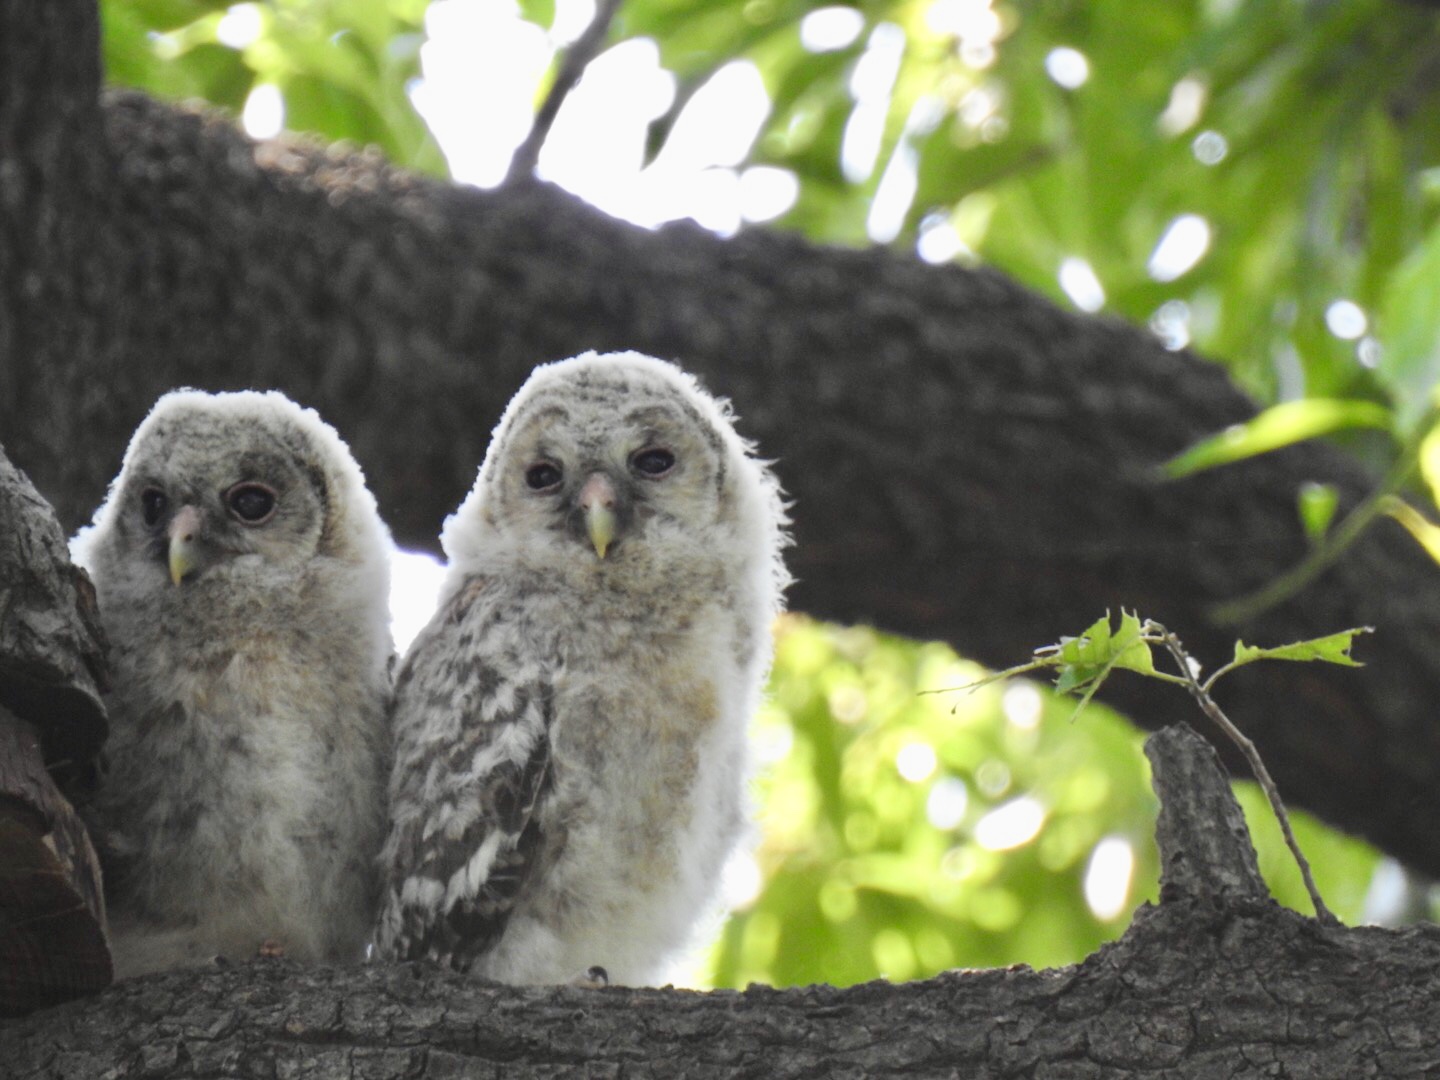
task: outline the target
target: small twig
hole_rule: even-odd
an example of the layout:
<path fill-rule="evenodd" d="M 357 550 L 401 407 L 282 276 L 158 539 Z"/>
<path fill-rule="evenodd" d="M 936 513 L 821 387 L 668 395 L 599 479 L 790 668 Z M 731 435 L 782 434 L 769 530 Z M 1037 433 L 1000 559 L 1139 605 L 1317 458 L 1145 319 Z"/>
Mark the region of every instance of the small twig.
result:
<path fill-rule="evenodd" d="M 1386 513 L 1390 502 L 1407 484 L 1419 467 L 1420 448 L 1424 437 L 1440 418 L 1440 409 L 1432 406 L 1402 445 L 1397 458 L 1379 487 L 1356 506 L 1296 565 L 1257 590 L 1214 606 L 1208 614 L 1217 625 L 1232 625 L 1246 622 L 1296 595 L 1349 550 L 1372 522 Z"/>
<path fill-rule="evenodd" d="M 540 153 L 563 103 L 604 44 L 611 24 L 623 0 L 599 0 L 593 20 L 566 51 L 552 86 L 536 115 L 530 131 L 514 155 L 505 179 L 507 185 L 534 174 Z"/>
<path fill-rule="evenodd" d="M 1386 501 L 1413 470 L 1413 466 L 1396 474 L 1351 511 L 1329 535 L 1297 564 L 1256 591 L 1214 606 L 1209 613 L 1213 622 L 1219 625 L 1232 625 L 1246 622 L 1296 595 L 1339 559 L 1350 548 L 1369 525 L 1384 513 Z"/>
<path fill-rule="evenodd" d="M 1150 622 L 1147 628 L 1159 634 L 1161 640 L 1176 662 L 1192 695 L 1201 709 L 1230 739 L 1241 751 L 1265 794 L 1279 823 L 1287 845 L 1296 861 L 1319 921 L 1338 926 L 1339 921 L 1325 904 L 1314 881 L 1310 867 L 1294 836 L 1288 816 L 1276 786 L 1254 744 L 1233 723 L 1210 696 L 1206 688 L 1213 680 L 1203 686 L 1197 679 L 1189 656 L 1176 636 L 1159 624 Z"/>

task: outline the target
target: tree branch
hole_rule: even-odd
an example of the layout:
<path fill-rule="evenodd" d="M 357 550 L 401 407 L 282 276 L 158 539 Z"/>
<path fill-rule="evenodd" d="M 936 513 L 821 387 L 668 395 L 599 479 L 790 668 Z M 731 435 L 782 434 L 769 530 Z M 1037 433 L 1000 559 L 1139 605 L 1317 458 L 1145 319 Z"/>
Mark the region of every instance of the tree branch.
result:
<path fill-rule="evenodd" d="M 1203 713 L 1241 752 L 1251 773 L 1264 793 L 1281 829 L 1286 844 L 1296 862 L 1317 917 L 1321 922 L 1333 924 L 1339 922 L 1325 903 L 1315 883 L 1309 863 L 1295 837 L 1288 814 L 1278 789 L 1256 746 L 1230 719 L 1219 707 L 1198 679 L 1190 658 L 1176 635 L 1152 622 L 1152 627 L 1159 632 L 1167 649 L 1183 674 L 1187 688 Z"/>
<path fill-rule="evenodd" d="M 604 45 L 611 24 L 624 0 L 598 0 L 595 16 L 587 27 L 565 52 L 554 82 L 536 115 L 530 131 L 512 158 L 505 180 L 506 185 L 534 175 L 540 154 L 562 105 L 588 66 Z"/>
<path fill-rule="evenodd" d="M 1213 749 L 1189 726 L 1174 726 L 1146 740 L 1145 753 L 1152 765 L 1152 780 L 1160 805 L 1156 837 L 1162 861 L 1161 874 L 1162 903 L 1187 898 L 1208 898 L 1243 904 L 1262 902 L 1270 895 L 1261 875 L 1245 821 Z"/>
<path fill-rule="evenodd" d="M 227 124 L 123 94 L 106 111 L 112 177 L 94 198 L 76 198 L 56 220 L 102 282 L 64 324 L 61 356 L 40 321 L 48 309 L 17 297 L 6 313 L 35 348 L 11 353 L 17 396 L 0 400 L 0 429 L 72 527 L 98 504 L 130 433 L 161 391 L 177 386 L 278 386 L 336 423 L 366 467 L 384 515 L 403 544 L 434 547 L 440 523 L 469 487 L 493 423 L 534 364 L 593 348 L 632 348 L 679 360 L 737 403 L 743 432 L 757 439 L 796 502 L 793 606 L 816 615 L 953 643 L 965 655 L 1004 668 L 1062 627 L 1088 625 L 1100 611 L 1133 608 L 1180 627 L 1198 654 L 1229 652 L 1235 637 L 1296 641 L 1344 626 L 1376 624 L 1363 672 L 1236 673 L 1226 711 L 1253 738 L 1290 800 L 1371 839 L 1410 864 L 1440 872 L 1440 749 L 1432 712 L 1440 684 L 1440 572 L 1397 524 L 1382 520 L 1309 591 L 1237 630 L 1208 621 L 1215 602 L 1247 592 L 1294 564 L 1308 544 L 1294 508 L 1297 489 L 1310 480 L 1334 484 L 1344 509 L 1364 499 L 1374 482 L 1351 458 L 1313 443 L 1168 483 L 1156 467 L 1196 440 L 1256 413 L 1216 366 L 1165 350 L 1143 329 L 1063 311 L 995 273 L 929 266 L 902 252 L 819 249 L 782 233 L 753 231 L 726 242 L 685 224 L 650 232 L 613 221 L 543 183 L 488 193 L 413 178 L 380 162 L 286 141 L 256 147 Z M 1106 687 L 1105 698 L 1150 723 L 1184 719 L 1189 705 L 1130 679 Z M 30 274 L 66 282 L 80 274 L 64 243 L 29 244 Z"/>
<path fill-rule="evenodd" d="M 721 1077 L 912 1076 L 1128 1078 L 1424 1076 L 1440 1052 L 1440 999 L 1432 975 L 1440 961 L 1440 930 L 1324 927 L 1263 899 L 1240 815 L 1214 757 L 1192 732 L 1172 729 L 1148 745 L 1163 809 L 1159 836 L 1168 885 L 1159 907 L 1143 909 L 1124 937 L 1074 967 L 1037 972 L 1027 968 L 949 973 L 928 982 L 708 993 L 639 989 L 515 988 L 486 984 L 426 964 L 304 969 L 282 961 L 258 961 L 218 970 L 173 973 L 127 981 L 88 1001 L 0 1026 L 16 1080 L 53 1076 L 404 1076 L 420 1078 L 500 1072 L 507 1076 Z"/>

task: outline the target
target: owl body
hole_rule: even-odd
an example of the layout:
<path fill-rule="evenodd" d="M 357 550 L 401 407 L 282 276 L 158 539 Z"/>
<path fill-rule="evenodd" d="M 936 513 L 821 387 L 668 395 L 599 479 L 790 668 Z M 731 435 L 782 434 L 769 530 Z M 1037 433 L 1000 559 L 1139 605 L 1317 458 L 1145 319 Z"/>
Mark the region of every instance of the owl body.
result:
<path fill-rule="evenodd" d="M 510 983 L 564 982 L 599 964 L 614 981 L 633 984 L 654 980 L 714 905 L 722 866 L 745 827 L 746 729 L 769 669 L 771 622 L 780 605 L 784 516 L 774 479 L 733 431 L 728 413 L 675 367 L 634 354 L 588 356 L 539 369 L 502 418 L 474 491 L 448 523 L 442 541 L 453 562 L 439 613 L 411 648 L 397 683 L 391 832 L 381 859 L 390 879 L 378 935 L 382 951 L 404 958 L 427 956 Z"/>
<path fill-rule="evenodd" d="M 106 504 L 73 544 L 78 561 L 90 571 L 113 652 L 107 773 L 87 817 L 105 852 L 112 944 L 118 976 L 207 962 L 219 955 L 243 960 L 269 939 L 300 960 L 360 960 L 378 892 L 373 860 L 384 831 L 384 777 L 388 769 L 388 537 L 355 463 L 333 430 L 277 393 L 205 394 L 187 390 L 163 397 L 137 432 Z"/>

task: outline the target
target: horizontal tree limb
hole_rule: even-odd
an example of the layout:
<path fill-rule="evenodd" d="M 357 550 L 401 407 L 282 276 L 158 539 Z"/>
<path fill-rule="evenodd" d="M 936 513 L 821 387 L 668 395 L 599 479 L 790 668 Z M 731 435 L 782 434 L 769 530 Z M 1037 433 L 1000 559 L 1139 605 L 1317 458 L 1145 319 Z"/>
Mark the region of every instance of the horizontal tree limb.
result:
<path fill-rule="evenodd" d="M 649 989 L 497 986 L 422 964 L 313 969 L 267 959 L 225 969 L 165 974 L 125 981 L 97 997 L 0 1026 L 15 1078 L 129 1076 L 441 1077 L 458 1075 L 781 1078 L 922 1076 L 1088 1078 L 1400 1078 L 1426 1076 L 1440 1061 L 1440 930 L 1327 927 L 1234 889 L 1230 868 L 1254 860 L 1245 834 L 1211 828 L 1212 813 L 1237 822 L 1240 812 L 1212 755 L 1192 733 L 1174 729 L 1152 739 L 1150 752 L 1168 823 L 1159 834 L 1169 888 L 1158 907 L 1143 908 L 1124 937 L 1074 967 L 951 972 L 921 983 L 702 992 Z"/>
<path fill-rule="evenodd" d="M 1440 733 L 1432 717 L 1440 685 L 1440 571 L 1397 525 L 1382 521 L 1324 578 L 1286 605 L 1242 627 L 1215 625 L 1213 607 L 1280 575 L 1308 549 L 1295 501 L 1304 483 L 1329 482 L 1352 507 L 1376 482 L 1349 456 L 1311 443 L 1169 483 L 1158 465 L 1194 441 L 1256 413 L 1216 365 L 1162 347 L 1145 329 L 1066 311 L 994 272 L 927 266 L 904 251 L 822 249 L 780 232 L 756 230 L 726 241 L 685 224 L 650 231 L 619 223 L 542 183 L 483 192 L 412 177 L 369 155 L 290 140 L 256 146 L 227 123 L 124 93 L 107 101 L 102 132 L 79 163 L 59 155 L 27 221 L 48 222 L 48 236 L 22 248 L 68 317 L 53 319 L 51 305 L 12 303 L 13 398 L 0 394 L 0 431 L 71 526 L 99 501 L 130 433 L 158 394 L 174 386 L 278 386 L 331 419 L 357 452 L 399 541 L 434 549 L 441 521 L 471 485 L 492 425 L 533 364 L 589 349 L 631 348 L 680 360 L 732 400 L 795 500 L 794 607 L 823 617 L 951 643 L 964 654 L 999 668 L 1123 605 L 1176 629 L 1202 662 L 1228 659 L 1236 635 L 1271 645 L 1370 623 L 1361 672 L 1298 664 L 1239 672 L 1225 684 L 1220 705 L 1259 746 L 1286 799 L 1373 841 L 1411 865 L 1440 875 Z M 1160 725 L 1189 717 L 1190 703 L 1142 680 L 1114 678 L 1105 695 L 1143 723 Z"/>

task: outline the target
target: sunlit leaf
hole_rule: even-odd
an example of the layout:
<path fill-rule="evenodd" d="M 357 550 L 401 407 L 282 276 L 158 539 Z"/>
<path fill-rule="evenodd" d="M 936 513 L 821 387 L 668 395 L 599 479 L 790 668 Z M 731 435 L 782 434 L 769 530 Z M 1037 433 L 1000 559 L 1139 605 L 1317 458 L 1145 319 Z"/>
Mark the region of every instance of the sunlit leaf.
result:
<path fill-rule="evenodd" d="M 1361 920 L 1369 884 L 1382 858 L 1372 846 L 1321 824 L 1306 813 L 1291 807 L 1287 812 L 1298 843 L 1307 856 L 1319 890 L 1328 905 L 1343 921 L 1353 924 Z M 1233 785 L 1256 848 L 1260 871 L 1277 902 L 1308 915 L 1314 912 L 1296 864 L 1285 847 L 1279 824 L 1263 792 L 1253 782 L 1245 781 Z"/>
<path fill-rule="evenodd" d="M 419 72 L 418 50 L 421 39 L 426 0 L 333 0 L 326 4 L 281 0 L 256 5 L 258 36 L 246 44 L 222 44 L 221 19 L 233 4 L 106 0 L 103 8 L 108 75 L 117 81 L 174 98 L 199 97 L 239 113 L 256 82 L 272 83 L 285 94 L 287 127 L 328 138 L 376 145 L 393 159 L 416 169 L 444 174 L 445 161 L 408 97 L 408 86 Z"/>
<path fill-rule="evenodd" d="M 1421 440 L 1418 449 L 1418 464 L 1421 475 L 1430 494 L 1432 503 L 1440 508 L 1440 423 L 1435 423 Z"/>
<path fill-rule="evenodd" d="M 1143 627 L 1136 613 L 1122 611 L 1116 629 L 1112 632 L 1108 614 L 1095 622 L 1078 637 L 1062 639 L 1053 652 L 1065 666 L 1085 670 L 1119 667 L 1142 673 L 1149 673 L 1155 671 L 1149 645 L 1141 639 Z"/>
<path fill-rule="evenodd" d="M 555 0 L 519 0 L 519 7 L 522 17 L 547 30 L 553 25 L 555 16 Z"/>
<path fill-rule="evenodd" d="M 225 12 L 232 4 L 234 0 L 106 0 L 101 6 L 104 19 L 122 15 L 126 18 L 157 31 L 165 32 L 192 23 L 206 15 Z"/>
<path fill-rule="evenodd" d="M 1424 240 L 1396 269 L 1383 297 L 1380 328 L 1383 347 L 1377 373 L 1392 392 L 1395 401 L 1399 429 L 1404 435 L 1413 430 L 1435 403 L 1436 386 L 1440 379 L 1440 306 L 1434 302 L 1440 285 L 1440 225 L 1436 225 Z"/>
<path fill-rule="evenodd" d="M 1385 512 L 1402 525 L 1436 562 L 1440 564 L 1440 527 L 1430 521 L 1411 505 L 1398 497 L 1386 499 Z"/>
<path fill-rule="evenodd" d="M 1364 665 L 1349 655 L 1356 635 L 1374 632 L 1372 627 L 1358 627 L 1317 638 L 1269 648 L 1251 646 L 1236 641 L 1234 662 L 1238 665 L 1260 659 L 1299 661 L 1322 661 L 1346 666 L 1359 667 Z"/>
<path fill-rule="evenodd" d="M 1247 422 L 1233 426 L 1185 451 L 1164 465 L 1167 476 L 1177 478 L 1267 452 L 1308 439 L 1346 429 L 1360 427 L 1389 429 L 1392 411 L 1381 405 L 1369 401 L 1308 398 L 1272 406 Z"/>
<path fill-rule="evenodd" d="M 1335 515 L 1339 501 L 1338 490 L 1331 484 L 1307 483 L 1301 486 L 1297 495 L 1297 508 L 1306 534 L 1312 542 L 1317 542 L 1324 538 Z"/>

